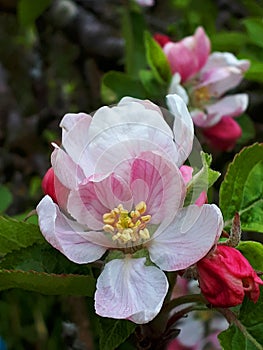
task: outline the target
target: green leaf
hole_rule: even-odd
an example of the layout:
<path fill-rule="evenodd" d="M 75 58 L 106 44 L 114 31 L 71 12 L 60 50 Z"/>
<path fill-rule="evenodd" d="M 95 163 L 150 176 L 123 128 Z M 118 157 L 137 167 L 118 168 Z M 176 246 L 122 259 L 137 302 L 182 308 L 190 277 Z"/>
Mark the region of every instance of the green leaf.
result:
<path fill-rule="evenodd" d="M 243 33 L 231 31 L 232 32 L 221 31 L 220 33 L 216 33 L 210 37 L 210 38 L 212 45 L 213 51 L 229 51 L 233 52 L 242 50 L 240 49 L 245 46 L 248 40 L 247 35 Z"/>
<path fill-rule="evenodd" d="M 263 82 L 263 63 L 261 62 L 256 62 L 251 61 L 251 65 L 248 71 L 246 72 L 245 77 L 246 79 L 259 82 Z"/>
<path fill-rule="evenodd" d="M 232 325 L 225 331 L 221 333 L 218 337 L 223 350 L 243 349 L 246 350 L 262 350 L 262 348 L 263 342 L 259 343 L 255 337 L 252 335 L 255 333 L 262 333 L 262 328 L 263 324 L 259 324 L 261 325 L 255 327 L 249 328 L 247 330 L 247 334 L 245 335 L 237 326 L 233 325 Z"/>
<path fill-rule="evenodd" d="M 155 76 L 152 71 L 148 70 L 141 70 L 139 75 L 140 79 L 141 82 L 147 93 L 147 98 L 154 100 L 157 104 L 157 101 L 160 101 L 160 105 L 162 104 L 161 100 L 162 96 L 166 96 L 169 87 L 162 83 L 158 82 Z"/>
<path fill-rule="evenodd" d="M 105 318 L 100 318 L 100 350 L 114 350 L 128 338 L 134 331 L 137 325 L 129 321 L 123 320 L 117 320 Z"/>
<path fill-rule="evenodd" d="M 255 137 L 255 129 L 254 124 L 250 117 L 248 115 L 244 114 L 239 117 L 236 120 L 241 128 L 242 130 L 242 134 L 240 138 L 238 140 L 238 144 L 242 144 L 246 143 Z"/>
<path fill-rule="evenodd" d="M 156 79 L 161 83 L 166 83 L 168 84 L 171 80 L 172 76 L 171 69 L 165 54 L 164 53 L 161 47 L 154 39 L 149 32 L 145 32 L 144 36 L 145 40 L 146 53 L 147 61 Z"/>
<path fill-rule="evenodd" d="M 138 77 L 139 71 L 146 68 L 147 64 L 146 62 L 144 41 L 143 36 L 146 26 L 143 15 L 140 11 L 129 9 L 124 9 L 122 20 L 122 31 L 125 42 L 125 70 L 127 74 L 134 77 Z"/>
<path fill-rule="evenodd" d="M 0 206 L 0 212 L 4 212 L 9 207 L 13 200 L 12 195 L 8 188 L 5 186 L 1 185 L 0 188 L 0 199 L 1 197 Z"/>
<path fill-rule="evenodd" d="M 263 225 L 262 221 L 263 205 L 263 144 L 256 144 L 246 147 L 238 154 L 234 158 L 233 162 L 229 165 L 224 181 L 222 182 L 219 195 L 220 205 L 224 218 L 226 226 L 229 226 L 234 215 L 237 211 L 239 213 L 241 221 L 241 227 L 243 230 L 250 231 L 263 232 Z"/>
<path fill-rule="evenodd" d="M 262 311 L 263 307 L 263 289 L 261 286 L 261 294 L 259 299 L 257 303 L 253 302 L 246 297 L 240 309 L 238 320 L 233 324 L 224 332 L 220 333 L 219 338 L 220 342 L 224 350 L 240 349 L 253 350 L 263 350 L 263 315 Z"/>
<path fill-rule="evenodd" d="M 263 23 L 262 19 L 256 18 L 247 18 L 249 19 L 245 19 L 243 22 L 247 30 L 250 41 L 260 47 L 263 48 L 263 44 L 262 40 L 263 34 Z"/>
<path fill-rule="evenodd" d="M 121 100 L 120 99 L 125 96 L 129 96 L 144 99 L 147 97 L 145 90 L 140 81 L 133 77 L 121 72 L 110 71 L 104 75 L 102 82 L 102 91 L 105 86 L 109 90 L 105 92 L 107 93 L 111 90 L 111 94 L 113 94 L 115 101 Z M 104 99 L 107 98 L 104 94 Z M 102 93 L 103 95 L 103 90 Z"/>
<path fill-rule="evenodd" d="M 93 277 L 89 276 L 79 275 L 63 274 L 59 275 L 55 274 L 40 273 L 35 271 L 31 271 L 7 270 L 2 269 L 0 272 L 0 291 L 9 289 L 14 288 L 18 288 L 36 292 L 49 295 L 72 295 L 87 296 L 92 297 L 94 293 L 96 281 Z"/>
<path fill-rule="evenodd" d="M 188 184 L 187 187 L 187 194 L 185 199 L 184 206 L 186 206 L 195 203 L 195 202 L 199 196 L 203 191 L 207 191 L 209 187 L 211 187 L 218 178 L 220 175 L 220 173 L 211 169 L 210 168 L 212 161 L 212 156 L 206 153 L 202 152 L 201 153 L 202 166 L 201 170 L 196 173 Z"/>
<path fill-rule="evenodd" d="M 255 270 L 259 271 L 263 271 L 263 244 L 258 242 L 250 241 L 241 241 L 237 247 L 237 248 L 245 257 L 250 263 Z"/>
<path fill-rule="evenodd" d="M 30 223 L 22 222 L 17 221 L 10 218 L 2 217 L 0 215 L 0 256 L 8 253 L 14 250 L 16 250 L 30 246 L 36 243 L 40 243 L 45 241 L 40 231 L 38 226 Z"/>
<path fill-rule="evenodd" d="M 90 266 L 86 264 L 76 264 L 67 259 L 64 255 L 50 245 L 47 242 L 43 244 L 36 244 L 32 246 L 15 251 L 5 255 L 0 261 L 0 268 L 4 269 L 13 270 L 19 270 L 28 271 L 32 270 L 38 272 L 42 272 L 60 274 L 66 273 L 83 274 L 91 274 Z"/>
<path fill-rule="evenodd" d="M 36 1 L 28 0 L 19 0 L 17 8 L 18 16 L 19 21 L 22 26 L 28 26 L 33 25 L 35 21 L 50 5 L 52 1 L 53 0 L 40 0 Z"/>

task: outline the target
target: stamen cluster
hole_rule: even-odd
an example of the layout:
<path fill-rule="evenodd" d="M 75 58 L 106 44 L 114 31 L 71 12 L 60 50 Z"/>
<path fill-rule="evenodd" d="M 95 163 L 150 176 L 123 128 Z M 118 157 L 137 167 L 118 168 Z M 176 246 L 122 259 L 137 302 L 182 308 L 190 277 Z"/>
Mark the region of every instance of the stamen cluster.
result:
<path fill-rule="evenodd" d="M 148 229 L 146 227 L 147 223 L 151 220 L 151 215 L 143 215 L 146 211 L 146 204 L 143 200 L 135 206 L 135 210 L 129 211 L 125 209 L 121 203 L 115 208 L 109 212 L 103 215 L 103 221 L 105 225 L 103 227 L 104 231 L 112 234 L 112 240 L 114 241 L 118 240 L 119 243 L 138 242 L 138 243 L 142 240 L 146 240 L 150 238 L 150 234 Z"/>

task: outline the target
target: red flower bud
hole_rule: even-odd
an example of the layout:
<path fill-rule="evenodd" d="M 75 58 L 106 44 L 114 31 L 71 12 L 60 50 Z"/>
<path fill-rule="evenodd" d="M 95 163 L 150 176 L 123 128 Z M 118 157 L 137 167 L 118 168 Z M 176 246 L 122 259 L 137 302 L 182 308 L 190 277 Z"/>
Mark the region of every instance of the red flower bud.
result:
<path fill-rule="evenodd" d="M 217 124 L 211 127 L 205 128 L 202 131 L 204 135 L 208 140 L 211 145 L 215 148 L 223 151 L 230 150 L 235 146 L 237 139 L 241 137 L 242 131 L 238 123 L 232 118 L 226 116 L 221 119 Z"/>
<path fill-rule="evenodd" d="M 171 41 L 168 35 L 156 33 L 154 36 L 155 41 L 162 47 L 164 47 L 166 43 L 171 42 Z"/>
<path fill-rule="evenodd" d="M 49 168 L 44 177 L 42 181 L 42 188 L 43 192 L 51 197 L 55 203 L 57 203 L 57 199 L 54 182 L 54 171 L 52 167 L 50 168 Z"/>
<path fill-rule="evenodd" d="M 208 302 L 217 307 L 231 307 L 241 304 L 246 294 L 253 302 L 257 302 L 260 294 L 259 284 L 263 285 L 263 281 L 259 278 L 246 258 L 236 249 L 228 246 L 218 245 L 216 251 L 201 260 L 197 263 L 199 285 L 204 296 Z"/>

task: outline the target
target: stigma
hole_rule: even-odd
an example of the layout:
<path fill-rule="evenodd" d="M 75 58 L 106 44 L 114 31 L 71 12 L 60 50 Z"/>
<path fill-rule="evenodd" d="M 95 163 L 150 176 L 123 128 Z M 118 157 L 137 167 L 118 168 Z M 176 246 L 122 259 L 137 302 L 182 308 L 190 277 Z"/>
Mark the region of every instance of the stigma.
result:
<path fill-rule="evenodd" d="M 122 204 L 120 204 L 115 208 L 109 212 L 105 213 L 103 216 L 103 221 L 105 225 L 103 227 L 104 231 L 111 234 L 112 240 L 122 244 L 133 243 L 141 244 L 144 241 L 149 239 L 150 235 L 149 231 L 146 227 L 151 219 L 151 215 L 144 215 L 147 209 L 146 204 L 143 200 L 136 205 L 134 210 L 130 211 L 130 212 L 124 208 Z"/>

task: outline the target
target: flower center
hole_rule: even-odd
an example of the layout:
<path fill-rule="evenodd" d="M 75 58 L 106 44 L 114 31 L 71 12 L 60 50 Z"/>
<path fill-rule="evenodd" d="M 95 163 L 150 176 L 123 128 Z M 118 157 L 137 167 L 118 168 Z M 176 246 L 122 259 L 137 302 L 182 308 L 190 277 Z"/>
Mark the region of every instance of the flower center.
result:
<path fill-rule="evenodd" d="M 194 100 L 197 106 L 201 106 L 204 103 L 208 102 L 210 100 L 210 96 L 208 88 L 204 86 L 205 87 L 201 87 L 195 90 L 194 91 Z"/>
<path fill-rule="evenodd" d="M 104 231 L 112 234 L 112 240 L 117 241 L 121 244 L 131 242 L 142 243 L 142 241 L 149 239 L 150 235 L 149 231 L 146 227 L 147 223 L 151 220 L 151 215 L 143 215 L 146 211 L 146 204 L 143 200 L 135 206 L 135 210 L 128 212 L 121 203 L 115 208 L 109 212 L 103 215 L 103 221 L 105 225 L 103 227 Z"/>

